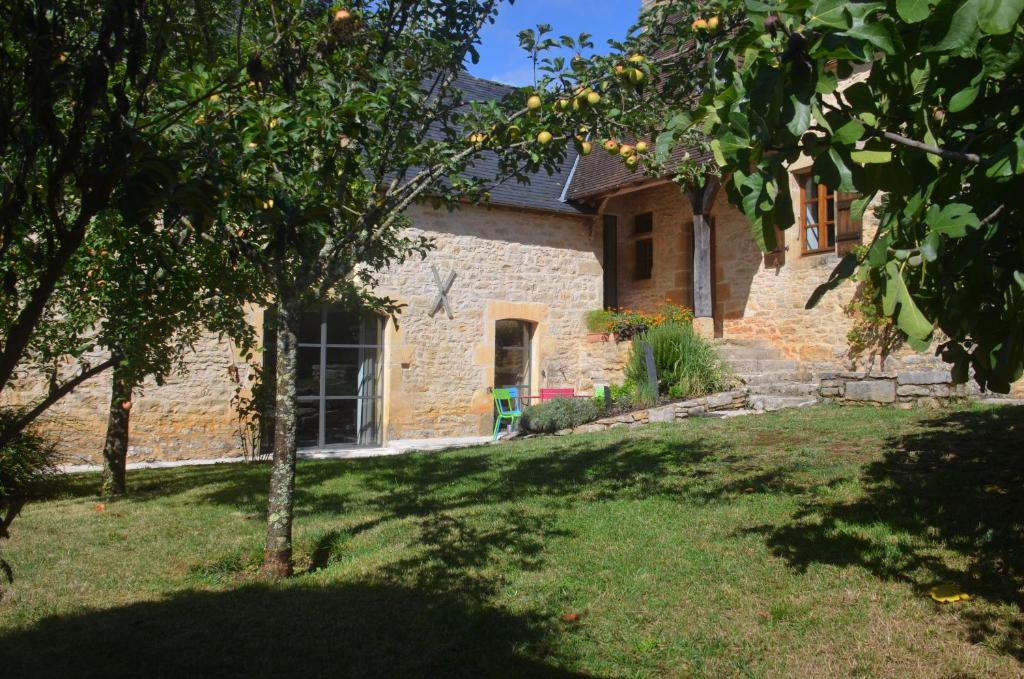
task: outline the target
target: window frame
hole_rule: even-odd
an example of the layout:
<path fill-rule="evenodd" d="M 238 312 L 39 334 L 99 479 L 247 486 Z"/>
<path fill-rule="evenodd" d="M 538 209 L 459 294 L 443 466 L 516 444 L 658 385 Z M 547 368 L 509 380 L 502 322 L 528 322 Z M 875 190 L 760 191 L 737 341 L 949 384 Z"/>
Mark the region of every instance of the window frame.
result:
<path fill-rule="evenodd" d="M 815 182 L 810 172 L 795 174 L 800 188 L 800 229 L 801 255 L 806 256 L 835 253 L 838 242 L 838 219 L 839 205 L 838 192 L 829 192 L 828 187 L 823 184 Z M 818 235 L 819 247 L 815 249 L 808 248 L 807 234 L 809 229 L 807 222 L 807 209 L 810 204 L 815 204 L 818 220 L 813 226 L 818 229 Z M 808 198 L 806 186 L 808 182 L 812 182 L 817 190 L 814 198 Z M 828 220 L 828 209 L 829 199 L 833 203 L 833 219 Z M 829 228 L 830 224 L 832 228 L 832 244 L 828 243 Z M 825 243 L 823 248 L 821 244 L 823 239 Z"/>
<path fill-rule="evenodd" d="M 654 229 L 654 214 L 652 210 L 634 215 L 633 220 L 633 235 L 639 237 L 649 237 L 653 235 Z M 646 228 L 641 230 L 639 223 L 641 219 L 646 223 Z"/>

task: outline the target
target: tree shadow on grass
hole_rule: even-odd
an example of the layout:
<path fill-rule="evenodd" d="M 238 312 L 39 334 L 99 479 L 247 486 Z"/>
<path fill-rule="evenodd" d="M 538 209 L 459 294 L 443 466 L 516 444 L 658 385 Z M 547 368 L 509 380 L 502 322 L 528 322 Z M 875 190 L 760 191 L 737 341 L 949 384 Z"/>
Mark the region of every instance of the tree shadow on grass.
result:
<path fill-rule="evenodd" d="M 967 621 L 974 641 L 984 640 L 1020 659 L 1024 659 L 1024 628 L 1019 613 L 1024 601 L 1024 407 L 1004 407 L 951 412 L 921 422 L 919 431 L 888 441 L 885 457 L 866 468 L 860 481 L 864 495 L 852 502 L 813 497 L 804 502 L 791 523 L 781 526 L 760 526 L 753 531 L 765 535 L 772 550 L 800 571 L 815 563 L 862 567 L 882 579 L 906 581 L 922 593 L 936 582 L 951 581 L 991 603 L 1011 606 L 1000 611 L 965 608 L 960 616 Z M 958 558 L 948 559 L 950 550 Z"/>
<path fill-rule="evenodd" d="M 6 677 L 461 677 L 581 677 L 586 675 L 560 669 L 547 659 L 552 622 L 530 615 L 515 615 L 499 609 L 470 602 L 464 597 L 426 592 L 419 588 L 379 584 L 313 586 L 307 582 L 278 587 L 253 585 L 226 592 L 187 591 L 156 602 L 145 602 L 108 610 L 48 618 L 31 629 L 0 636 L 0 664 Z"/>

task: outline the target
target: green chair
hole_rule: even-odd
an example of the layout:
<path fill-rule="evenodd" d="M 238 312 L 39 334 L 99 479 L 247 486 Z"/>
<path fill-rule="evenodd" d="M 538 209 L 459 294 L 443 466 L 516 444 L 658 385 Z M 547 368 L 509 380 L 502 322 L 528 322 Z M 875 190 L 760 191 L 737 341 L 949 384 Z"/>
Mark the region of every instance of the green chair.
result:
<path fill-rule="evenodd" d="M 498 439 L 502 422 L 507 420 L 510 423 L 508 429 L 510 432 L 522 415 L 522 410 L 518 388 L 512 387 L 501 389 L 496 388 L 492 390 L 492 394 L 497 413 L 494 431 L 492 440 Z"/>

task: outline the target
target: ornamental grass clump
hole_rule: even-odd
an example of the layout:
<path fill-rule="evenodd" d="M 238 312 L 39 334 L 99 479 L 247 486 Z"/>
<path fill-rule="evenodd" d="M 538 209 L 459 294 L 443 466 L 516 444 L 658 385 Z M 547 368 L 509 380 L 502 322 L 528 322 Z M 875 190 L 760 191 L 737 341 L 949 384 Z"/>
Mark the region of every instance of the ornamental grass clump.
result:
<path fill-rule="evenodd" d="M 626 383 L 632 387 L 638 401 L 646 405 L 656 402 L 659 396 L 666 395 L 673 399 L 689 398 L 725 390 L 729 387 L 730 377 L 713 345 L 696 333 L 690 323 L 667 323 L 652 328 L 634 339 L 625 371 Z M 653 351 L 658 385 L 649 385 L 644 345 L 650 345 Z"/>
<path fill-rule="evenodd" d="M 530 407 L 525 410 L 521 419 L 521 425 L 523 430 L 528 433 L 553 433 L 566 429 L 570 429 L 597 420 L 599 416 L 599 409 L 592 399 L 579 399 L 557 398 L 550 401 Z"/>

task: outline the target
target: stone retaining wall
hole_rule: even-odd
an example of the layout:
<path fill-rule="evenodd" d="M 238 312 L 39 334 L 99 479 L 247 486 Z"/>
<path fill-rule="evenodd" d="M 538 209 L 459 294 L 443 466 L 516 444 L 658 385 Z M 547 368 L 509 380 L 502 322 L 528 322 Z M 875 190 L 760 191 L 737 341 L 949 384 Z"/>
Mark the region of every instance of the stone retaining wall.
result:
<path fill-rule="evenodd" d="M 619 415 L 603 419 L 574 428 L 560 431 L 555 435 L 595 432 L 617 427 L 634 427 L 655 422 L 671 422 L 697 416 L 702 416 L 715 411 L 743 409 L 747 402 L 747 390 L 735 390 L 714 394 L 699 398 Z"/>

